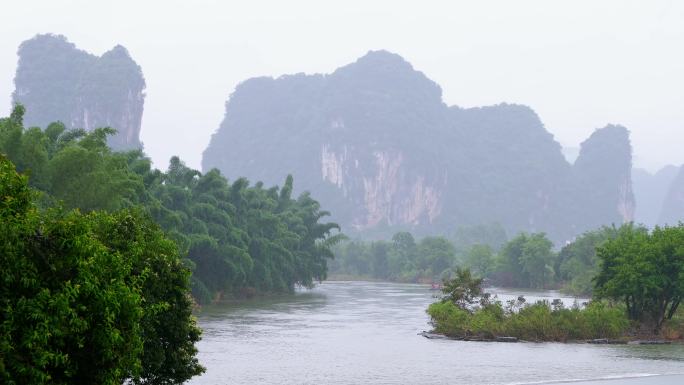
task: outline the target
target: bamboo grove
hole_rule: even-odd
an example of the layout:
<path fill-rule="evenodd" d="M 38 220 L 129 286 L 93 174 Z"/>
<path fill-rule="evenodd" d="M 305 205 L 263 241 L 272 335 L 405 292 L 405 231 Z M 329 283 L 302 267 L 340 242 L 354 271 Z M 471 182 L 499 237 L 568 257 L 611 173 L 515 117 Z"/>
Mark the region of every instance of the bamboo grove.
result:
<path fill-rule="evenodd" d="M 180 254 L 192 271 L 192 290 L 194 298 L 200 303 L 206 303 L 224 296 L 246 296 L 264 292 L 291 292 L 297 285 L 308 286 L 326 277 L 328 259 L 332 257 L 331 247 L 342 237 L 337 224 L 322 221 L 328 214 L 307 192 L 293 198 L 293 177 L 287 176 L 282 187 L 266 187 L 261 183 L 251 184 L 244 178 L 229 181 L 215 169 L 204 174 L 188 167 L 178 157 L 173 157 L 166 172 L 152 168 L 151 162 L 142 151 L 114 152 L 107 145 L 107 138 L 116 131 L 103 127 L 89 132 L 81 130 L 67 130 L 62 123 L 56 122 L 43 129 L 37 127 L 25 128 L 22 123 L 24 108 L 18 104 L 8 118 L 0 120 L 0 152 L 16 165 L 17 171 L 29 175 L 29 185 L 40 193 L 39 205 L 48 207 L 58 204 L 67 209 L 78 209 L 85 213 L 98 210 L 112 211 L 138 206 L 156 222 L 178 246 Z"/>

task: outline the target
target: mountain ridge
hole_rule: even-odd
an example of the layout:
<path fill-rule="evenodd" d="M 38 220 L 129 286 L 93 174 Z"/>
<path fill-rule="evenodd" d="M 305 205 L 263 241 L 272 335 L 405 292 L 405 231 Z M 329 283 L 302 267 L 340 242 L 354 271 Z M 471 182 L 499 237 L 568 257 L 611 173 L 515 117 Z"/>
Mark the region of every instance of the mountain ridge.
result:
<path fill-rule="evenodd" d="M 117 134 L 110 138 L 108 143 L 115 149 L 128 149 L 141 148 L 140 134 L 145 95 L 145 81 L 140 66 L 134 61 L 125 47 L 118 45 L 98 57 L 78 48 L 62 35 L 42 34 L 25 41 L 18 48 L 19 59 L 15 79 L 15 90 L 12 95 L 13 103 L 21 103 L 27 108 L 24 120 L 26 125 L 44 128 L 53 121 L 60 121 L 70 128 L 80 128 L 90 131 L 98 127 L 110 127 L 117 130 Z"/>
<path fill-rule="evenodd" d="M 583 145 L 575 165 L 566 161 L 560 145 L 546 129 L 538 115 L 528 106 L 504 103 L 492 106 L 464 108 L 443 103 L 441 87 L 398 55 L 385 51 L 371 51 L 364 56 L 327 74 L 251 78 L 239 84 L 227 102 L 225 117 L 203 154 L 202 170 L 217 168 L 230 178 L 241 176 L 268 184 L 280 183 L 283 175 L 293 174 L 299 186 L 306 186 L 350 233 L 381 236 L 397 229 L 409 229 L 418 233 L 451 233 L 460 225 L 500 222 L 510 234 L 521 231 L 546 231 L 557 241 L 565 241 L 597 225 L 629 221 L 633 218 L 634 200 L 631 188 L 631 148 L 627 128 L 612 125 L 596 130 Z M 602 193 L 596 194 L 582 183 L 602 183 Z M 598 204 L 610 208 L 597 211 Z"/>

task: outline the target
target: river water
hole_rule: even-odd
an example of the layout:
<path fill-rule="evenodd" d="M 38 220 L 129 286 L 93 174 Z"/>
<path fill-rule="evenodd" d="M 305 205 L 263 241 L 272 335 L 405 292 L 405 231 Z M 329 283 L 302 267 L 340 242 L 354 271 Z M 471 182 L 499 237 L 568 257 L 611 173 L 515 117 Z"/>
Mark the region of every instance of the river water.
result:
<path fill-rule="evenodd" d="M 420 331 L 430 329 L 425 309 L 435 298 L 425 285 L 360 282 L 324 282 L 312 290 L 298 291 L 295 295 L 262 300 L 207 306 L 198 314 L 199 322 L 204 331 L 203 340 L 198 344 L 200 361 L 208 369 L 205 374 L 192 380 L 191 384 L 531 384 L 586 380 L 620 379 L 609 383 L 684 384 L 684 376 L 648 377 L 654 375 L 684 374 L 684 345 L 641 346 L 633 345 L 602 345 L 546 343 L 497 343 L 430 340 L 418 335 Z M 498 296 L 504 300 L 524 293 L 529 301 L 539 297 L 560 298 L 556 292 L 525 293 L 499 291 Z M 564 298 L 565 303 L 573 303 L 573 298 Z"/>

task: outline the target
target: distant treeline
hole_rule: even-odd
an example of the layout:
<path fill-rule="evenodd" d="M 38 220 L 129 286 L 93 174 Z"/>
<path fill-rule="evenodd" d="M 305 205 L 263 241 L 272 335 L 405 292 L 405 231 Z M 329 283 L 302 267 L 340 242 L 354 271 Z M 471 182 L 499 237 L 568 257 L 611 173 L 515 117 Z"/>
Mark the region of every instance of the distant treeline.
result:
<path fill-rule="evenodd" d="M 497 224 L 460 227 L 451 239 L 444 237 L 427 237 L 417 240 L 408 232 L 395 233 L 391 241 L 364 241 L 354 240 L 338 244 L 334 249 L 335 261 L 331 263 L 330 273 L 337 276 L 358 277 L 408 282 L 438 282 L 453 275 L 456 268 L 466 268 L 494 285 L 524 288 L 560 288 L 574 294 L 591 294 L 593 285 L 591 280 L 599 269 L 595 248 L 618 234 L 615 227 L 605 227 L 585 233 L 555 252 L 553 243 L 542 233 L 520 233 L 509 241 L 503 228 Z"/>
<path fill-rule="evenodd" d="M 115 132 L 111 129 L 101 128 L 88 132 L 81 130 L 67 130 L 62 123 L 56 122 L 43 129 L 37 127 L 25 128 L 22 123 L 24 108 L 19 105 L 14 108 L 10 117 L 0 120 L 0 153 L 4 154 L 15 164 L 18 171 L 29 176 L 29 186 L 41 192 L 40 206 L 49 207 L 57 204 L 87 212 L 98 210 L 113 211 L 130 207 L 138 207 L 160 225 L 166 234 L 176 242 L 180 254 L 192 271 L 192 292 L 197 301 L 205 303 L 223 295 L 250 295 L 257 292 L 290 292 L 296 285 L 311 286 L 314 281 L 326 278 L 327 262 L 332 256 L 331 246 L 342 236 L 332 234 L 339 230 L 338 224 L 320 222 L 328 213 L 321 210 L 318 202 L 305 193 L 296 198 L 292 198 L 293 178 L 288 176 L 281 187 L 266 188 L 260 182 L 252 186 L 245 178 L 229 182 L 215 169 L 204 174 L 185 166 L 179 158 L 173 157 L 166 171 L 152 169 L 150 160 L 140 151 L 114 152 L 107 145 L 107 138 Z"/>

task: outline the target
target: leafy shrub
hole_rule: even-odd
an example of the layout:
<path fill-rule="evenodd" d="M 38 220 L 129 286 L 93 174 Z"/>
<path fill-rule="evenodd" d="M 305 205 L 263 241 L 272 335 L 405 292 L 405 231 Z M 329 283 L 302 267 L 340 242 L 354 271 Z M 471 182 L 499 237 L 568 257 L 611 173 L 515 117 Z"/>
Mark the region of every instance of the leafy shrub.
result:
<path fill-rule="evenodd" d="M 451 336 L 459 336 L 466 335 L 470 329 L 470 325 L 469 325 L 472 315 L 466 311 L 457 307 L 457 306 L 450 302 L 437 302 L 430 305 L 427 311 L 431 318 L 436 332 Z"/>
<path fill-rule="evenodd" d="M 471 312 L 450 301 L 440 301 L 429 306 L 428 312 L 436 332 L 451 336 L 462 337 L 478 336 L 491 339 L 500 336 L 513 336 L 523 340 L 536 341 L 561 341 L 603 338 L 617 338 L 623 335 L 629 327 L 629 322 L 622 308 L 611 306 L 605 303 L 596 301 L 589 304 L 584 308 L 565 308 L 559 303 L 551 304 L 547 301 L 538 301 L 533 304 L 524 305 L 517 311 L 505 310 L 500 301 L 478 307 Z"/>
<path fill-rule="evenodd" d="M 483 292 L 483 279 L 473 277 L 469 269 L 457 269 L 455 278 L 444 281 L 443 295 L 440 301 L 431 305 L 427 311 L 437 332 L 452 336 L 468 337 L 477 336 L 491 339 L 498 336 L 513 336 L 524 340 L 543 341 L 561 341 L 600 338 L 612 338 L 622 335 L 629 325 L 624 309 L 608 305 L 602 302 L 592 302 L 582 309 L 578 306 L 566 309 L 561 300 L 557 299 L 550 303 L 544 300 L 527 305 L 523 296 L 507 302 L 505 307 L 500 301 L 492 302 L 490 293 Z"/>

